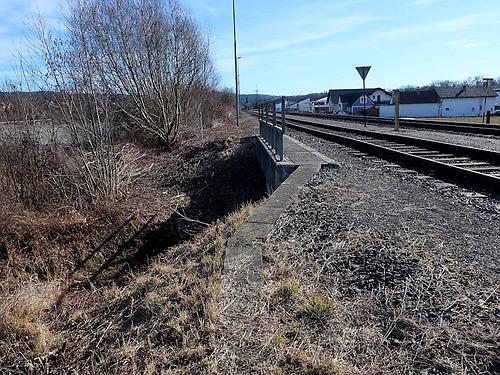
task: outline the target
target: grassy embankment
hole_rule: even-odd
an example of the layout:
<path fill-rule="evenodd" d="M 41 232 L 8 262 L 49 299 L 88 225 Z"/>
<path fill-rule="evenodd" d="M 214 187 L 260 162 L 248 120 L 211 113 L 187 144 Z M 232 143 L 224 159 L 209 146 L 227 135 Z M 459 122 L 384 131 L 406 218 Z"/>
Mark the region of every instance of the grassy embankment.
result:
<path fill-rule="evenodd" d="M 167 371 L 186 373 L 206 373 L 207 359 L 214 347 L 214 323 L 217 319 L 217 302 L 225 240 L 246 216 L 263 194 L 262 185 L 251 150 L 239 139 L 255 131 L 247 118 L 239 130 L 224 122 L 205 131 L 204 137 L 191 137 L 172 152 L 143 148 L 141 163 L 152 166 L 148 173 L 131 185 L 126 195 L 116 202 L 100 202 L 84 210 L 67 207 L 27 208 L 14 199 L 2 199 L 0 217 L 0 373 L 157 373 Z"/>

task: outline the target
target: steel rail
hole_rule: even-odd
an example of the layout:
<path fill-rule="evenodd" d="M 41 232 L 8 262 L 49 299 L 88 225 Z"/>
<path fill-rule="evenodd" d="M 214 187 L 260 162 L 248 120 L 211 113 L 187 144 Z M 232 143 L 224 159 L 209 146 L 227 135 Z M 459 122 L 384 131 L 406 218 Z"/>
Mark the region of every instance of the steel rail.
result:
<path fill-rule="evenodd" d="M 485 149 L 438 141 L 396 134 L 346 127 L 339 125 L 319 123 L 312 121 L 302 120 L 287 118 L 288 120 L 307 125 L 344 132 L 353 133 L 390 141 L 399 142 L 416 146 L 436 149 L 442 151 L 451 152 L 458 155 L 465 156 L 474 157 L 490 161 L 500 165 L 500 152 Z"/>
<path fill-rule="evenodd" d="M 500 125 L 490 125 L 460 122 L 430 120 L 406 119 L 400 119 L 400 127 L 432 129 L 436 130 L 466 133 L 488 135 L 500 136 Z M 320 118 L 353 122 L 364 122 L 364 116 L 346 115 L 324 114 L 301 113 L 287 112 L 287 114 L 291 115 L 316 118 Z M 394 119 L 375 117 L 367 117 L 367 122 L 370 123 L 380 125 L 394 125 Z"/>
<path fill-rule="evenodd" d="M 464 185 L 480 187 L 500 194 L 500 176 L 495 175 L 464 167 L 459 164 L 452 164 L 443 162 L 444 159 L 434 159 L 440 156 L 436 151 L 440 153 L 450 153 L 461 156 L 473 156 L 481 160 L 486 160 L 495 164 L 491 169 L 500 169 L 500 153 L 498 152 L 416 138 L 341 127 L 310 122 L 306 124 L 302 121 L 287 119 L 287 127 L 297 130 L 362 151 L 384 158 L 393 160 L 403 164 L 408 164 L 420 169 L 432 171 L 451 178 Z M 413 150 L 407 152 L 375 143 L 376 140 L 399 142 L 400 146 L 408 146 L 423 147 L 429 150 Z M 358 139 L 343 135 L 332 133 L 333 131 L 346 132 L 367 136 L 374 139 Z"/>

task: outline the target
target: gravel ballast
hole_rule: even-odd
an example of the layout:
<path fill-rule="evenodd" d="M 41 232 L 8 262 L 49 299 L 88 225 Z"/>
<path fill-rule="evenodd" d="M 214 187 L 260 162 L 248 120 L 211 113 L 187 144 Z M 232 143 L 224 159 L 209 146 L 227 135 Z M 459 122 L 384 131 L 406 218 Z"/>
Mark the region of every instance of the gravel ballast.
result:
<path fill-rule="evenodd" d="M 247 352 L 247 360 L 237 364 L 242 373 L 331 374 L 495 374 L 500 372 L 499 340 L 500 336 L 499 282 L 500 214 L 494 209 L 500 201 L 485 197 L 478 199 L 464 198 L 460 188 L 452 188 L 443 192 L 426 183 L 416 183 L 415 177 L 390 171 L 369 161 L 353 157 L 345 148 L 290 130 L 291 135 L 340 163 L 341 169 L 323 169 L 304 189 L 276 224 L 264 248 L 264 286 L 259 296 L 248 302 L 254 306 L 246 318 L 254 322 L 253 333 L 240 335 Z"/>

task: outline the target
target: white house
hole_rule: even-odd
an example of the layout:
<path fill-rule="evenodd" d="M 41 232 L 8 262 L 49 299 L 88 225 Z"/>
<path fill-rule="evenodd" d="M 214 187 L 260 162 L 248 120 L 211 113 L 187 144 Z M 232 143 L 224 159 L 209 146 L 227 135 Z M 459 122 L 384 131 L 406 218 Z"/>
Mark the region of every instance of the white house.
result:
<path fill-rule="evenodd" d="M 296 103 L 290 105 L 289 108 L 292 111 L 307 112 L 311 112 L 311 102 L 310 98 L 306 98 Z"/>
<path fill-rule="evenodd" d="M 366 105 L 366 109 L 375 108 L 379 108 L 380 105 L 390 104 L 392 98 L 391 94 L 380 88 L 369 88 L 365 90 L 366 96 L 363 96 L 363 89 L 348 89 L 330 90 L 327 99 L 330 112 L 339 113 L 344 113 L 361 114 Z"/>
<path fill-rule="evenodd" d="M 480 116 L 487 111 L 493 111 L 495 107 L 495 103 L 497 96 L 494 90 L 490 88 L 478 87 L 459 87 L 455 88 L 440 88 L 424 90 L 402 91 L 400 94 L 400 117 L 459 117 Z M 392 101 L 389 105 L 384 105 L 380 107 L 380 117 L 394 117 L 394 104 Z"/>
<path fill-rule="evenodd" d="M 431 89 L 432 90 L 426 90 L 404 91 L 400 92 L 400 117 L 436 117 L 439 115 L 441 104 L 440 98 L 435 90 Z M 393 101 L 389 104 L 380 106 L 380 111 L 379 113 L 380 117 L 394 118 L 395 114 L 395 107 Z"/>
<path fill-rule="evenodd" d="M 285 99 L 285 111 L 291 110 L 290 109 L 290 107 L 296 104 L 296 103 L 288 101 L 289 100 Z M 281 108 L 282 104 L 281 101 L 278 101 L 276 104 L 276 112 L 281 112 Z"/>
<path fill-rule="evenodd" d="M 495 106 L 495 109 L 500 109 L 500 89 L 495 89 L 496 94 L 497 94 Z"/>
<path fill-rule="evenodd" d="M 481 116 L 488 111 L 494 111 L 497 98 L 497 93 L 491 88 L 479 87 L 464 87 L 450 88 L 437 88 L 435 89 L 441 100 L 441 106 L 439 116 L 444 117 L 456 117 Z"/>
<path fill-rule="evenodd" d="M 329 111 L 329 106 L 327 101 L 327 97 L 325 97 L 311 102 L 311 109 L 313 113 L 324 113 Z"/>

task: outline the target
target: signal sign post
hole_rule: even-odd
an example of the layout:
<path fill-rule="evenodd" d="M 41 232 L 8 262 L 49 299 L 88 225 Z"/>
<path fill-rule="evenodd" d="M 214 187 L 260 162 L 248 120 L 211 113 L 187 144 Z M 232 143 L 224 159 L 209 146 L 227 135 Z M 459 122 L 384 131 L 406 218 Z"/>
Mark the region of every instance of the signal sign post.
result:
<path fill-rule="evenodd" d="M 366 88 L 365 81 L 368 74 L 371 68 L 371 66 L 364 66 L 360 67 L 356 67 L 356 69 L 361 77 L 363 81 L 363 108 L 364 120 L 364 124 L 365 128 L 367 126 L 366 119 Z"/>

